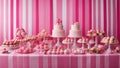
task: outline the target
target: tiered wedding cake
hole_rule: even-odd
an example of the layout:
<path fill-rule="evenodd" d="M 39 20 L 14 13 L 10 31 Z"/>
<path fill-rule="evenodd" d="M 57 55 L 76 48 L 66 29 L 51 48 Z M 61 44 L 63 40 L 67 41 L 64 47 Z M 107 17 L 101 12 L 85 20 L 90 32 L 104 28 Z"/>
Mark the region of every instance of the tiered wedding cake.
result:
<path fill-rule="evenodd" d="M 78 23 L 76 22 L 77 23 L 73 23 L 71 26 L 71 28 L 69 32 L 69 37 L 80 37 L 81 35 L 80 27 Z"/>
<path fill-rule="evenodd" d="M 59 18 L 57 22 L 54 26 L 52 32 L 52 37 L 64 37 L 65 35 L 65 30 L 63 28 L 62 22 Z"/>

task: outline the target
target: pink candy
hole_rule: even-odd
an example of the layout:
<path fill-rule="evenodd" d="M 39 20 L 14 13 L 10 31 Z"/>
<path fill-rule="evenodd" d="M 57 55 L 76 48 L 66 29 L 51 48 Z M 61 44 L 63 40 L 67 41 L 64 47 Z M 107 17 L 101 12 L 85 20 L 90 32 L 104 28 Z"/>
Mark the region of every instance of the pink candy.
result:
<path fill-rule="evenodd" d="M 18 49 L 15 51 L 18 53 L 26 54 L 35 52 L 34 51 L 32 48 L 25 47 L 22 47 Z"/>

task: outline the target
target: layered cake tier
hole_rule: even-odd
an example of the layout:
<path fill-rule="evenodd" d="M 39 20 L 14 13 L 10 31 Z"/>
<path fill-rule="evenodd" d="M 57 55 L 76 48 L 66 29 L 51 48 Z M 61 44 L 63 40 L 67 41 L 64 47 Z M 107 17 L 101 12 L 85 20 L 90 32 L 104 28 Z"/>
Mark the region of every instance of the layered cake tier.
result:
<path fill-rule="evenodd" d="M 61 22 L 60 18 L 54 26 L 52 32 L 52 37 L 64 37 L 65 35 L 65 30 L 63 29 L 62 20 Z"/>
<path fill-rule="evenodd" d="M 69 37 L 80 37 L 81 35 L 80 27 L 78 23 L 76 22 L 77 23 L 73 23 L 71 26 L 71 28 L 69 32 Z"/>

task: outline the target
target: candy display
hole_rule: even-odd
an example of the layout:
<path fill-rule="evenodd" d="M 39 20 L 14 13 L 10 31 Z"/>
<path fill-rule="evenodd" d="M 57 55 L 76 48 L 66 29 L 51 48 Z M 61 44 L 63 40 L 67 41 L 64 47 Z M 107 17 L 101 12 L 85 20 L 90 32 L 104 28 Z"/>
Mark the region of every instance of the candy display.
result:
<path fill-rule="evenodd" d="M 34 51 L 34 49 L 33 48 L 29 48 L 24 46 L 20 47 L 19 49 L 15 50 L 16 53 L 25 54 L 33 53 Z"/>

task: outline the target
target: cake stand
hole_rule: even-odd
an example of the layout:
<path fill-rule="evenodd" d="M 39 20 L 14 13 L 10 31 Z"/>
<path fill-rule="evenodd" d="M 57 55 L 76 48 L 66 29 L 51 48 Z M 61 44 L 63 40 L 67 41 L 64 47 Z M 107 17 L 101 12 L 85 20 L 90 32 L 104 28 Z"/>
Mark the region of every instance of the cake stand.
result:
<path fill-rule="evenodd" d="M 82 47 L 80 48 L 84 49 L 84 47 L 85 43 L 82 43 Z"/>
<path fill-rule="evenodd" d="M 67 45 L 67 49 L 65 50 L 68 50 L 70 53 L 70 45 L 73 43 L 62 43 Z"/>
<path fill-rule="evenodd" d="M 86 42 L 77 42 L 83 45 L 82 46 L 81 49 L 84 49 L 84 46 Z"/>
<path fill-rule="evenodd" d="M 110 46 L 118 43 L 108 43 L 108 48 L 105 52 L 105 54 L 110 54 L 112 51 Z"/>
<path fill-rule="evenodd" d="M 110 46 L 111 46 L 108 42 L 108 47 L 106 51 L 105 50 L 105 54 L 110 54 L 112 50 L 111 50 Z"/>
<path fill-rule="evenodd" d="M 73 43 L 72 48 L 77 48 L 77 45 L 76 42 L 77 44 L 76 39 L 81 37 L 82 36 L 74 37 L 70 36 L 68 37 L 73 38 Z"/>
<path fill-rule="evenodd" d="M 49 47 L 52 48 L 52 41 L 49 41 Z"/>
<path fill-rule="evenodd" d="M 87 36 L 90 37 L 94 40 L 95 37 L 95 48 L 98 44 L 98 36 Z"/>
<path fill-rule="evenodd" d="M 44 36 L 43 41 L 45 44 L 46 42 L 46 38 Z"/>
<path fill-rule="evenodd" d="M 30 48 L 31 47 L 30 44 L 31 46 L 30 42 L 27 42 L 27 47 Z"/>
<path fill-rule="evenodd" d="M 56 42 L 55 46 L 61 46 L 60 38 L 64 38 L 66 36 L 62 36 L 58 37 L 52 36 L 53 38 L 57 38 L 57 44 Z"/>
<path fill-rule="evenodd" d="M 91 47 L 91 44 L 90 43 L 86 44 L 88 45 L 88 49 L 92 48 Z"/>
<path fill-rule="evenodd" d="M 95 39 L 95 48 L 98 44 L 98 36 L 96 36 Z"/>
<path fill-rule="evenodd" d="M 92 44 L 95 44 L 93 43 L 88 42 L 87 45 L 88 45 L 88 49 L 90 49 Z"/>
<path fill-rule="evenodd" d="M 46 43 L 47 38 L 50 38 L 48 37 L 43 37 L 43 43 Z"/>

